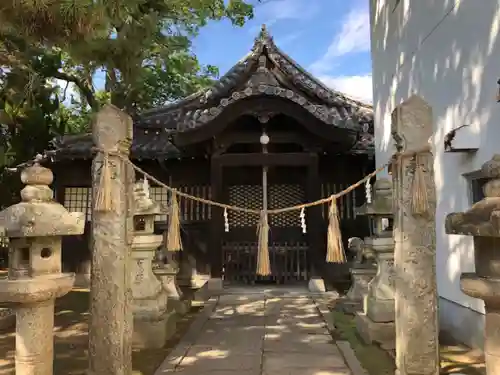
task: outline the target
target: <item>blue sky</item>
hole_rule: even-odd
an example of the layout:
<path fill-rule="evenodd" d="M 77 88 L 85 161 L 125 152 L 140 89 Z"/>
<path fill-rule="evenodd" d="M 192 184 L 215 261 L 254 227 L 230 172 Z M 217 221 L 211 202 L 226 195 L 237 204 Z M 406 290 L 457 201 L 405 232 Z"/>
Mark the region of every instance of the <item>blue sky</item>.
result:
<path fill-rule="evenodd" d="M 222 74 L 249 52 L 262 24 L 266 24 L 277 45 L 301 65 L 329 86 L 357 98 L 367 101 L 372 99 L 368 0 L 263 0 L 263 4 L 258 4 L 255 9 L 255 17 L 243 27 L 233 27 L 229 21 L 215 22 L 203 28 L 193 44 L 194 51 L 202 64 L 210 64 L 218 66 Z"/>

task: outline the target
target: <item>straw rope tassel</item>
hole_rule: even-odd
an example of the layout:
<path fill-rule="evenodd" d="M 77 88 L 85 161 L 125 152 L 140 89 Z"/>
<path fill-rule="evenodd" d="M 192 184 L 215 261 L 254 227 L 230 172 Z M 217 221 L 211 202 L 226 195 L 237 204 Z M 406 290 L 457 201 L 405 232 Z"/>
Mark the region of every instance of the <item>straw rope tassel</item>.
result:
<path fill-rule="evenodd" d="M 329 222 L 327 234 L 327 247 L 326 262 L 331 263 L 346 263 L 346 258 L 342 242 L 337 204 L 337 197 L 334 196 L 330 203 L 329 216 Z"/>
<path fill-rule="evenodd" d="M 429 210 L 429 204 L 428 199 L 425 179 L 424 172 L 422 164 L 422 159 L 420 155 L 416 154 L 415 157 L 415 171 L 413 180 L 412 185 L 412 213 L 417 215 L 421 215 L 426 214 Z"/>
<path fill-rule="evenodd" d="M 103 157 L 99 180 L 99 184 L 96 195 L 95 200 L 95 210 L 99 212 L 107 212 L 114 211 L 115 207 L 112 192 L 111 172 L 111 168 L 109 160 L 109 154 L 104 151 Z"/>
<path fill-rule="evenodd" d="M 167 251 L 172 252 L 177 252 L 182 250 L 182 245 L 180 227 L 180 213 L 176 190 L 174 188 L 171 192 L 170 202 L 168 214 L 168 221 L 167 240 L 166 247 Z"/>
<path fill-rule="evenodd" d="M 262 211 L 260 215 L 260 219 L 258 227 L 258 248 L 257 263 L 257 267 L 256 274 L 262 276 L 267 276 L 271 275 L 271 271 L 269 253 L 269 231 L 268 216 L 266 212 Z"/>

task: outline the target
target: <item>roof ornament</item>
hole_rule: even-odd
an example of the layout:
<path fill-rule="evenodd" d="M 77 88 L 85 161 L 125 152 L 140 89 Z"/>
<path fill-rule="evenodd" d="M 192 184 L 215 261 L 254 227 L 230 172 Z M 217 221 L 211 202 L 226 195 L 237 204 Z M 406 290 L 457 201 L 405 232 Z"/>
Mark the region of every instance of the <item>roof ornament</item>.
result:
<path fill-rule="evenodd" d="M 256 39 L 256 41 L 261 42 L 265 42 L 273 40 L 269 33 L 265 24 L 262 24 L 260 33 Z"/>

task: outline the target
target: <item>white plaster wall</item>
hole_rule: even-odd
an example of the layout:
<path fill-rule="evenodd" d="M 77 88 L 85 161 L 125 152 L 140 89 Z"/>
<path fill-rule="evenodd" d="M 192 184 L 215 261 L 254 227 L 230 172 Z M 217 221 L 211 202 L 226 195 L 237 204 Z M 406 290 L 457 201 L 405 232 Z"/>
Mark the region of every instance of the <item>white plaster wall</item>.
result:
<path fill-rule="evenodd" d="M 436 216 L 438 289 L 440 296 L 480 312 L 484 312 L 483 302 L 466 296 L 459 290 L 460 273 L 474 271 L 473 250 L 471 237 L 445 235 L 444 221 L 447 214 L 456 211 L 463 211 L 470 207 L 470 194 L 468 182 L 462 175 L 476 170 L 495 153 L 500 153 L 500 103 L 496 103 L 497 81 L 500 76 L 500 0 L 402 0 L 393 12 L 395 0 L 370 0 L 374 103 L 375 113 L 376 162 L 379 166 L 387 161 L 393 151 L 390 130 L 390 116 L 395 106 L 416 93 L 433 107 L 434 127 L 433 149 L 435 156 L 435 173 L 438 204 Z M 474 135 L 480 142 L 480 150 L 476 154 L 444 153 L 443 139 L 446 133 L 463 124 L 470 124 Z"/>

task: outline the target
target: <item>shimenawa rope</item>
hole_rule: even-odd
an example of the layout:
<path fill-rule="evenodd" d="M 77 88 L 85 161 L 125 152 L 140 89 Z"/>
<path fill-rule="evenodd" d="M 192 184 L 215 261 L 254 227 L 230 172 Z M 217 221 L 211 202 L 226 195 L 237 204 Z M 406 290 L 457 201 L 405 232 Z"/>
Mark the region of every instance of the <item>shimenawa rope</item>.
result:
<path fill-rule="evenodd" d="M 112 179 L 109 159 L 110 155 L 117 156 L 146 178 L 167 190 L 171 195 L 169 207 L 169 219 L 167 245 L 168 251 L 180 251 L 182 247 L 180 232 L 180 216 L 177 196 L 193 200 L 201 203 L 239 212 L 260 215 L 258 229 L 259 247 L 257 267 L 257 274 L 265 276 L 271 274 L 270 265 L 268 243 L 269 228 L 268 215 L 284 213 L 330 203 L 326 261 L 332 263 L 345 263 L 346 257 L 342 243 L 337 202 L 339 198 L 349 193 L 376 175 L 388 166 L 399 163 L 401 158 L 410 156 L 415 158 L 415 172 L 412 187 L 412 210 L 414 214 L 425 214 L 428 210 L 429 203 L 427 197 L 423 167 L 420 154 L 430 152 L 429 146 L 415 151 L 397 152 L 391 157 L 391 161 L 383 165 L 360 180 L 342 191 L 316 201 L 278 209 L 272 209 L 265 212 L 226 204 L 195 196 L 179 191 L 167 185 L 131 162 L 128 156 L 128 151 L 118 145 L 117 150 L 109 151 L 95 149 L 103 154 L 103 158 L 98 190 L 96 194 L 94 209 L 99 212 L 114 212 L 114 205 L 111 184 Z"/>

